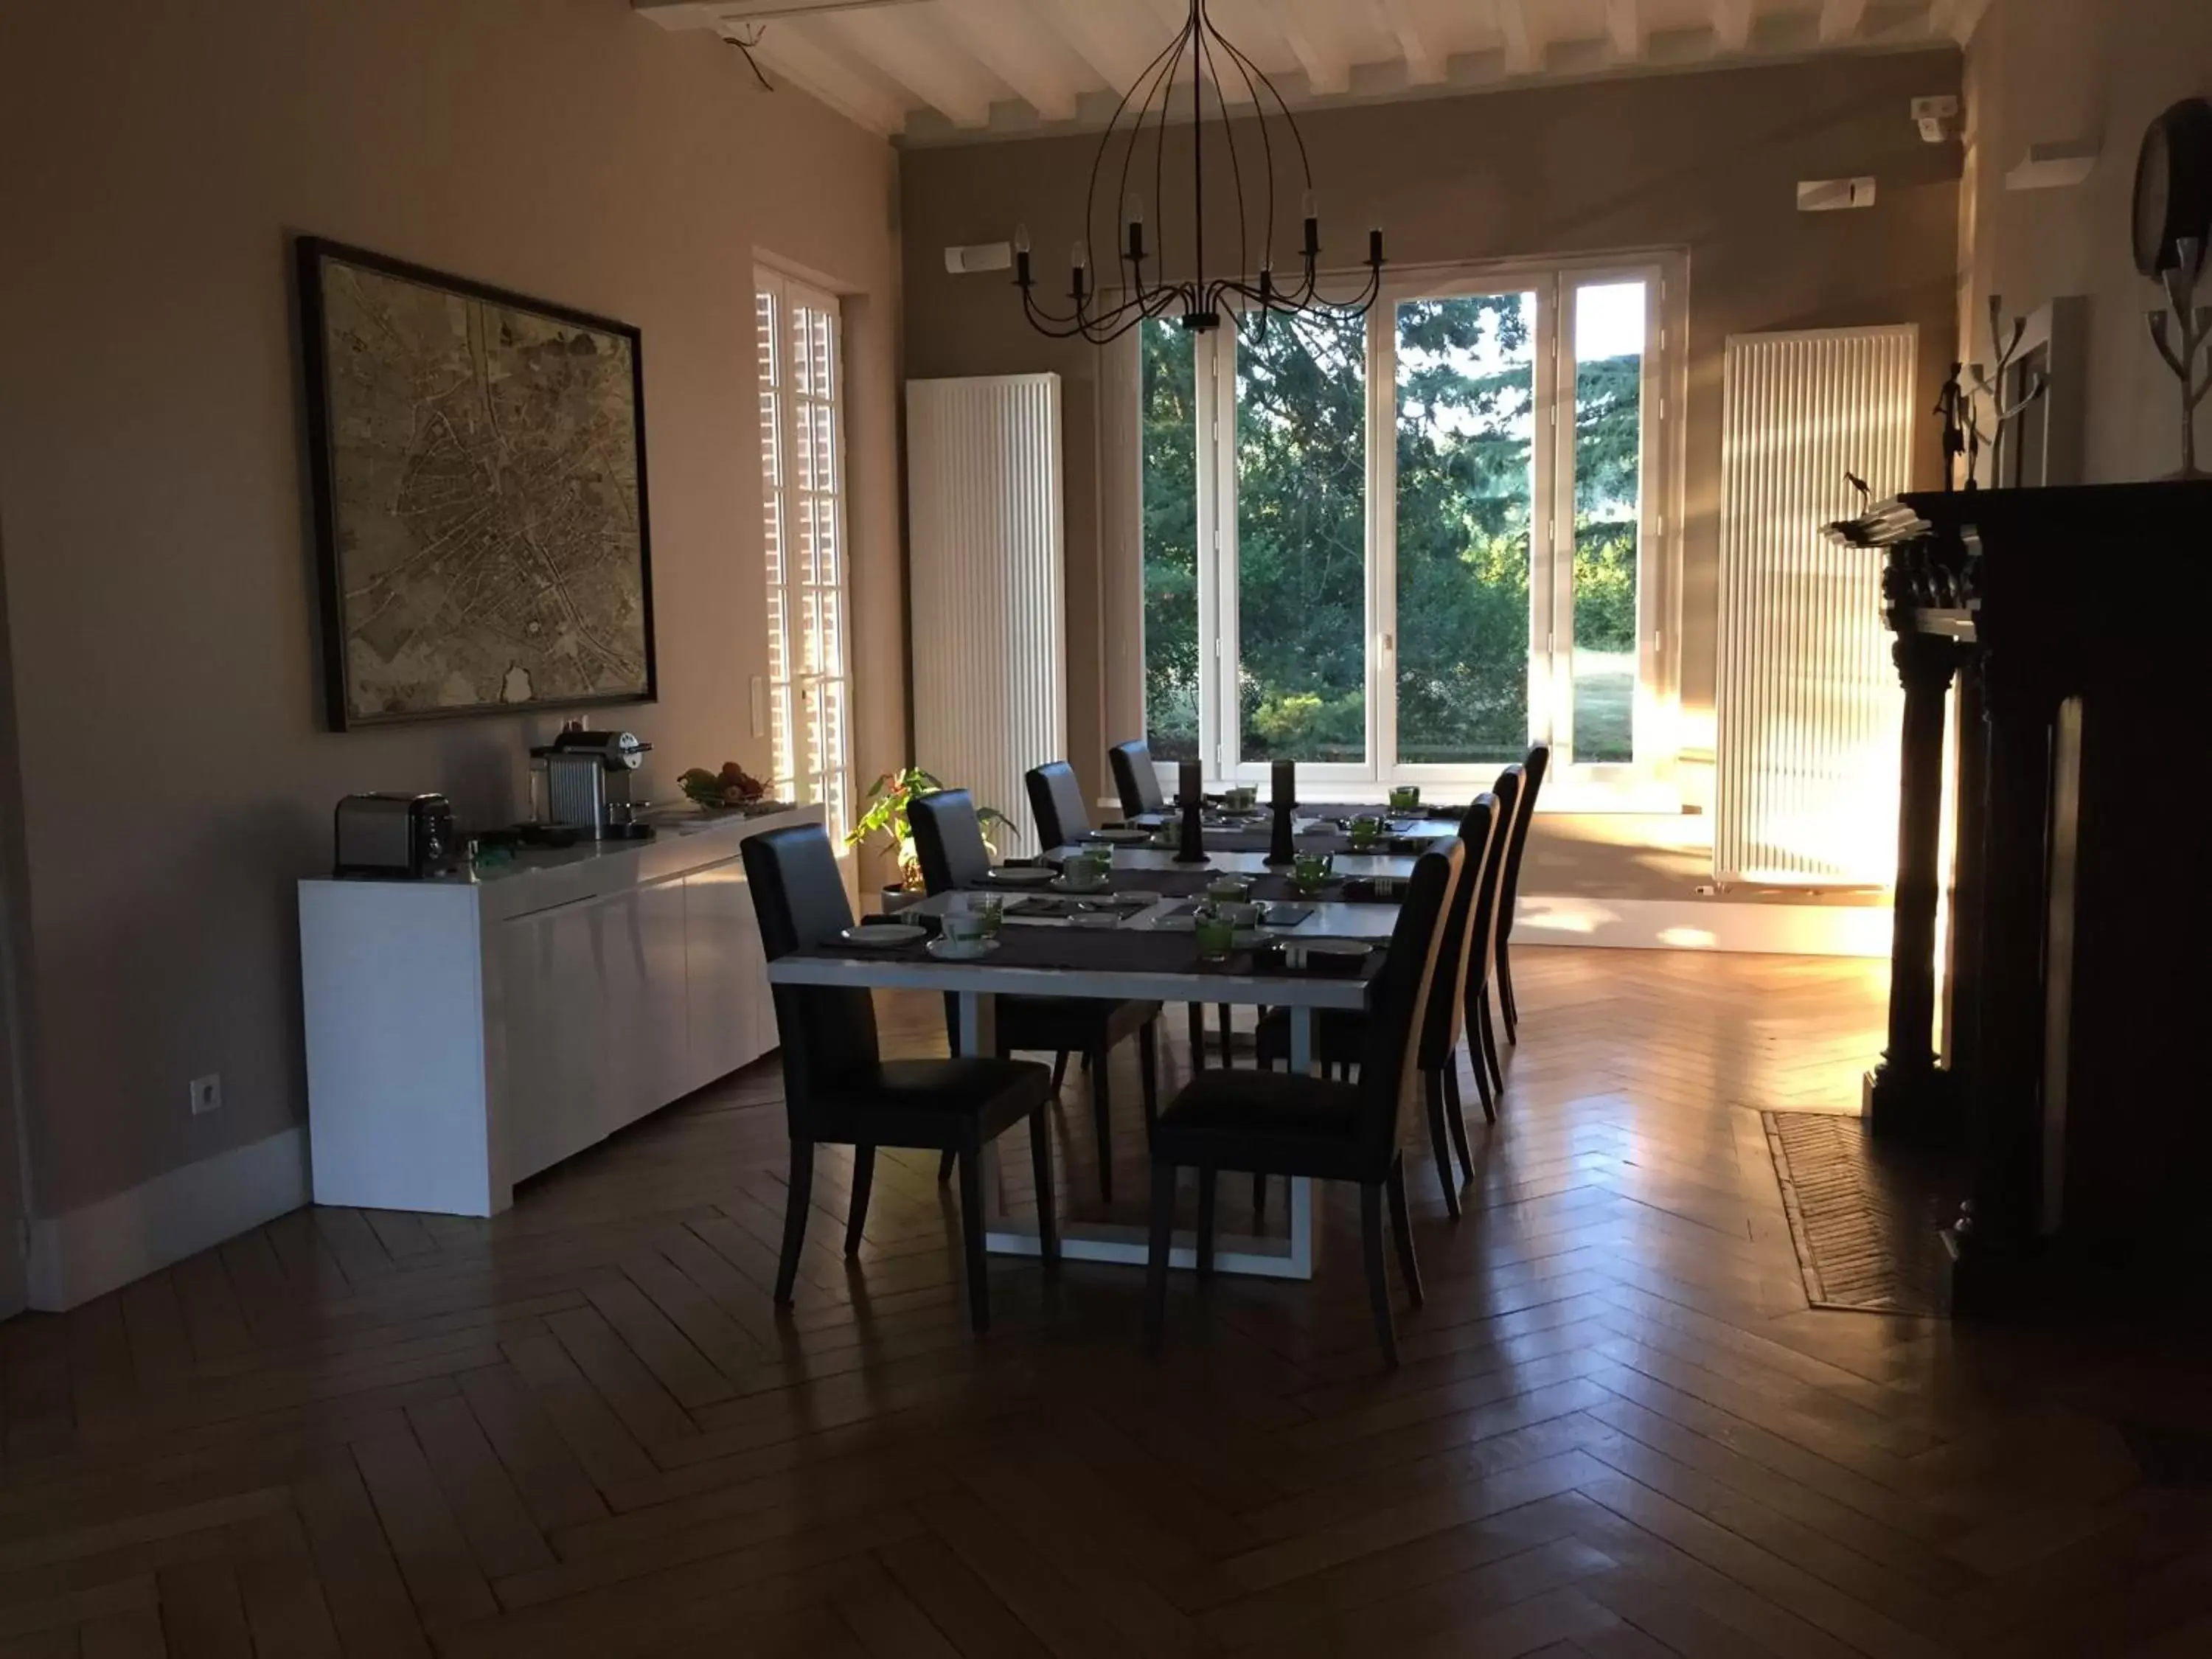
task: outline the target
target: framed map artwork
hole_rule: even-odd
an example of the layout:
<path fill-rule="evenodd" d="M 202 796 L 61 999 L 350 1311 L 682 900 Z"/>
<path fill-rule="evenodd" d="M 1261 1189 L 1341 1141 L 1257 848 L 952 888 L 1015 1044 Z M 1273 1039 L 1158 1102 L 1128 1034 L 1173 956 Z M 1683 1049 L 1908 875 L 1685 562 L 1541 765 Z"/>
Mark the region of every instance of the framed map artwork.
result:
<path fill-rule="evenodd" d="M 471 714 L 653 700 L 656 692 L 640 341 L 636 328 L 306 236 L 297 242 L 312 470 L 321 577 L 326 711 L 332 729 Z"/>

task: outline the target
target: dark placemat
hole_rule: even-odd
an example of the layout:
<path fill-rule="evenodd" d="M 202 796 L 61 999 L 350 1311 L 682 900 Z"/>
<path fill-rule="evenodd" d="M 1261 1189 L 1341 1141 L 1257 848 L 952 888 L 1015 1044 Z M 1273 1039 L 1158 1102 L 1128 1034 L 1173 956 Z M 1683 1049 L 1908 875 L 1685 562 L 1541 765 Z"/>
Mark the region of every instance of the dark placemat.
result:
<path fill-rule="evenodd" d="M 1000 933 L 998 949 L 979 961 L 993 967 L 1079 971 L 1161 973 L 1194 972 L 1234 975 L 1285 972 L 1279 953 L 1239 950 L 1220 964 L 1200 963 L 1192 933 L 1126 929 L 1088 930 L 1072 928 L 1017 927 Z M 795 955 L 807 959 L 860 962 L 873 960 L 929 960 L 921 944 L 886 951 L 851 946 L 840 941 L 803 949 Z M 1377 949 L 1363 960 L 1358 977 L 1370 980 L 1379 969 L 1384 952 Z"/>

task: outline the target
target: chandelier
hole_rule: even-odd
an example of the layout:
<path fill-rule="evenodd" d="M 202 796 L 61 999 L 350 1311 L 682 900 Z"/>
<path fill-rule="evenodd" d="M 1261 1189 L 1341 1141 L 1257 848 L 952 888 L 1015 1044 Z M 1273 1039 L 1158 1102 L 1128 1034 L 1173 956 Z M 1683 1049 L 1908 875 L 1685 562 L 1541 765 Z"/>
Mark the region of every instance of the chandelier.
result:
<path fill-rule="evenodd" d="M 1106 343 L 1147 319 L 1172 316 L 1193 332 L 1218 329 L 1224 317 L 1254 319 L 1263 338 L 1269 316 L 1309 314 L 1346 321 L 1366 314 L 1378 297 L 1383 258 L 1382 230 L 1370 230 L 1364 281 L 1357 295 L 1333 301 L 1319 292 L 1320 229 L 1305 143 L 1285 100 L 1265 73 L 1211 22 L 1205 0 L 1191 0 L 1188 21 L 1121 96 L 1094 157 L 1085 202 L 1085 239 L 1098 222 L 1102 185 L 1113 191 L 1108 204 L 1126 203 L 1114 276 L 1093 281 L 1085 240 L 1077 240 L 1071 256 L 1067 313 L 1054 313 L 1036 301 L 1026 228 L 1016 233 L 1016 280 L 1030 325 L 1048 337 Z M 1187 69 L 1191 121 L 1192 221 L 1188 281 L 1164 280 L 1164 251 L 1147 250 L 1141 197 L 1129 188 L 1149 170 L 1157 202 L 1166 170 L 1165 135 L 1179 81 Z M 1236 204 L 1237 275 L 1207 277 L 1205 210 L 1209 125 L 1204 93 L 1209 81 L 1219 92 L 1212 124 Z M 1273 264 L 1279 185 L 1292 182 L 1299 185 L 1303 235 L 1297 276 L 1286 286 L 1278 283 Z M 1240 138 L 1224 94 L 1240 83 L 1256 115 Z M 1254 214 L 1246 195 L 1248 176 L 1262 210 Z M 1251 252 L 1255 234 L 1259 254 L 1255 281 Z"/>

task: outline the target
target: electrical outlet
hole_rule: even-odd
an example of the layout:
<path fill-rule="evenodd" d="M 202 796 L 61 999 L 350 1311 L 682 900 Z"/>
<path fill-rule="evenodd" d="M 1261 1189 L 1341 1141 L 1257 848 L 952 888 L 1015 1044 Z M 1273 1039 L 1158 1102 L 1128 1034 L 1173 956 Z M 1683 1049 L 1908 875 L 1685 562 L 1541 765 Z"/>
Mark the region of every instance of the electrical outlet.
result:
<path fill-rule="evenodd" d="M 191 1111 L 195 1116 L 218 1110 L 222 1104 L 222 1081 L 219 1074 L 209 1074 L 192 1080 L 189 1086 Z"/>

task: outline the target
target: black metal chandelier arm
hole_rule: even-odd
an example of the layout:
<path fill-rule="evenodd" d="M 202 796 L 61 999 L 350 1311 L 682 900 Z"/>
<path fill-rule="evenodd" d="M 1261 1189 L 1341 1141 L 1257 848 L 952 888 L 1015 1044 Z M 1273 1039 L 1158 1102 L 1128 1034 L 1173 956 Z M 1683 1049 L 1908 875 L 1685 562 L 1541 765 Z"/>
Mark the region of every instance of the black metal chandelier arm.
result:
<path fill-rule="evenodd" d="M 1310 191 L 1312 184 L 1310 165 L 1303 137 L 1285 99 L 1266 72 L 1217 29 L 1207 18 L 1206 27 L 1244 72 L 1249 84 L 1252 76 L 1272 96 L 1283 121 L 1289 129 L 1297 153 L 1303 186 Z M 1264 102 L 1255 96 L 1255 108 L 1261 111 L 1264 120 Z"/>
<path fill-rule="evenodd" d="M 1159 52 L 1124 92 L 1109 118 L 1094 156 L 1085 198 L 1085 213 L 1083 232 L 1086 242 L 1090 237 L 1099 175 L 1120 120 L 1141 86 L 1145 88 L 1143 100 L 1139 103 L 1135 131 L 1131 134 L 1130 149 L 1133 155 L 1136 139 L 1141 131 L 1143 114 L 1161 76 L 1173 71 L 1170 60 L 1180 56 L 1182 37 L 1179 37 Z"/>
<path fill-rule="evenodd" d="M 1262 262 L 1273 259 L 1275 203 L 1274 169 L 1270 121 L 1259 87 L 1264 85 L 1287 118 L 1287 107 L 1268 78 L 1206 17 L 1203 21 L 1206 32 L 1220 45 L 1239 72 L 1254 106 L 1261 136 L 1267 191 Z M 1310 189 L 1310 170 L 1304 182 Z M 1302 142 L 1299 149 L 1303 163 L 1304 156 Z"/>
<path fill-rule="evenodd" d="M 1235 137 L 1235 124 L 1228 119 L 1224 107 L 1222 122 L 1224 145 L 1229 156 L 1232 192 L 1237 208 L 1236 220 L 1238 240 L 1237 270 L 1253 269 L 1249 255 L 1243 173 Z M 1196 33 L 1198 46 L 1196 61 L 1215 83 L 1218 97 L 1222 82 L 1205 33 Z M 1194 6 L 1194 22 L 1205 21 L 1203 12 Z M 1271 175 L 1267 180 L 1269 196 L 1272 199 L 1273 180 Z M 1272 250 L 1263 244 L 1263 259 Z"/>
<path fill-rule="evenodd" d="M 1144 94 L 1138 104 L 1133 126 L 1127 135 L 1118 185 L 1118 202 L 1128 200 L 1128 176 L 1142 140 L 1146 114 L 1150 112 L 1154 95 L 1164 83 L 1169 83 L 1181 57 L 1182 38 L 1180 34 L 1173 43 L 1161 50 L 1121 100 L 1102 137 L 1093 165 L 1092 181 L 1085 199 L 1085 236 L 1089 235 L 1095 214 L 1097 171 L 1109 151 L 1121 113 L 1141 84 Z M 1165 148 L 1156 140 L 1155 203 L 1159 202 L 1162 182 L 1157 158 Z M 1165 104 L 1162 100 L 1163 121 Z"/>

